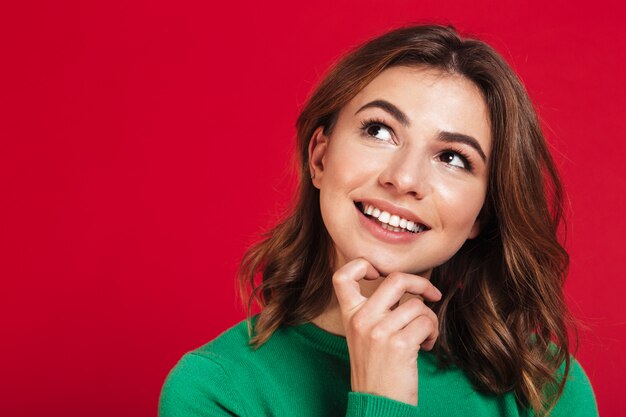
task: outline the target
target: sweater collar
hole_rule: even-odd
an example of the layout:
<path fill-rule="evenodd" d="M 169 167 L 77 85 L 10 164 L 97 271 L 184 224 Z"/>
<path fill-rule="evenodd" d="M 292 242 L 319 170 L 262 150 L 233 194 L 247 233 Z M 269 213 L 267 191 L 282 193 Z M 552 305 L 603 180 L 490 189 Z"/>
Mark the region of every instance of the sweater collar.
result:
<path fill-rule="evenodd" d="M 349 352 L 346 339 L 345 337 L 331 333 L 310 322 L 290 327 L 290 329 L 303 339 L 309 344 L 318 349 L 339 357 L 345 359 L 349 359 Z"/>

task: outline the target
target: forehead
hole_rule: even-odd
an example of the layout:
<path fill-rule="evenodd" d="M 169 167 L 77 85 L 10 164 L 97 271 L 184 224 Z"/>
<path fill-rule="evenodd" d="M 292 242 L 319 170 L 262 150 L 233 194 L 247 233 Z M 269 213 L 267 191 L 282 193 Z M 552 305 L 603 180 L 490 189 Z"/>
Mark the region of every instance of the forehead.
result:
<path fill-rule="evenodd" d="M 488 108 L 481 91 L 472 81 L 461 75 L 449 73 L 435 68 L 422 66 L 395 66 L 384 70 L 354 97 L 340 112 L 340 117 L 360 117 L 364 112 L 355 113 L 363 106 L 375 100 L 386 100 L 400 109 L 408 117 L 409 129 L 421 134 L 437 133 L 446 131 L 466 134 L 476 138 L 486 152 L 491 149 L 491 128 Z"/>

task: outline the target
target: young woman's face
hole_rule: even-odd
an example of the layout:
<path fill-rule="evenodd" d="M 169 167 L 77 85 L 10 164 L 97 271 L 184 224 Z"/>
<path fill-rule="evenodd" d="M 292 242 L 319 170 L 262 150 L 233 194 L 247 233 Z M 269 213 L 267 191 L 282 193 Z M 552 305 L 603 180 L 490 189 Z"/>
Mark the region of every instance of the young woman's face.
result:
<path fill-rule="evenodd" d="M 340 112 L 334 128 L 327 138 L 319 127 L 311 139 L 309 150 L 314 185 L 320 190 L 320 202 L 323 221 L 333 241 L 337 256 L 336 269 L 352 259 L 363 256 L 384 276 L 395 270 L 429 276 L 432 268 L 443 263 L 454 255 L 467 239 L 475 238 L 481 230 L 477 218 L 485 199 L 491 138 L 488 110 L 479 89 L 466 78 L 430 68 L 397 66 L 385 70 L 348 103 Z"/>

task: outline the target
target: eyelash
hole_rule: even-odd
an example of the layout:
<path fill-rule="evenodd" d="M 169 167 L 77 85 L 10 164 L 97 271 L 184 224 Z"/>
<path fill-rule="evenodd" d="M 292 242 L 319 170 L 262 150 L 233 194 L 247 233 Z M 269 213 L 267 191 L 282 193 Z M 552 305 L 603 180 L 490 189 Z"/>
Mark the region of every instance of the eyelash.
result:
<path fill-rule="evenodd" d="M 454 148 L 450 148 L 443 151 L 438 155 L 441 156 L 447 153 L 450 153 L 455 154 L 460 157 L 461 161 L 462 159 L 465 165 L 465 168 L 461 168 L 466 170 L 470 172 L 474 172 L 474 166 L 469 155 L 462 150 L 460 149 Z M 458 167 L 454 166 L 456 168 L 460 168 Z"/>
<path fill-rule="evenodd" d="M 372 138 L 377 141 L 381 140 L 376 138 L 367 132 L 368 129 L 373 126 L 380 126 L 386 129 L 393 134 L 393 130 L 387 124 L 381 120 L 376 118 L 370 118 L 362 121 L 360 130 L 362 131 L 362 135 L 368 138 Z M 439 153 L 439 157 L 447 153 L 451 153 L 456 155 L 461 158 L 465 165 L 465 168 L 461 168 L 470 172 L 474 172 L 474 166 L 472 162 L 471 158 L 467 153 L 462 150 L 458 148 L 448 148 Z M 455 168 L 460 168 L 460 167 L 450 165 Z"/>
<path fill-rule="evenodd" d="M 383 127 L 393 134 L 393 129 L 392 129 L 385 123 L 381 120 L 379 119 L 373 118 L 371 119 L 367 119 L 362 121 L 361 124 L 361 129 L 364 136 L 369 138 L 373 138 L 378 141 L 381 141 L 373 136 L 368 133 L 367 130 L 368 129 L 373 126 L 379 126 Z"/>

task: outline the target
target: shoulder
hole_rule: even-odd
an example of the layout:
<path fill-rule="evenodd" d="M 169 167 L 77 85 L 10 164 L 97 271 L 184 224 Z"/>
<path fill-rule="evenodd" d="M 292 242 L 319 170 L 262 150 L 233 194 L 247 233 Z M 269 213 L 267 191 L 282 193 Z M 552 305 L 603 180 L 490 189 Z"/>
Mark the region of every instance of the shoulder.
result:
<path fill-rule="evenodd" d="M 579 361 L 571 356 L 570 369 L 566 379 L 563 392 L 552 411 L 551 416 L 557 417 L 564 416 L 570 417 L 575 416 L 593 417 L 598 415 L 596 400 L 590 381 Z M 559 374 L 562 378 L 565 370 L 564 363 L 559 370 Z"/>
<path fill-rule="evenodd" d="M 220 362 L 226 359 L 244 355 L 248 355 L 254 352 L 249 343 L 250 340 L 249 325 L 253 327 L 256 317 L 253 317 L 250 322 L 244 320 L 226 330 L 210 342 L 190 352 L 190 354 L 200 357 L 210 359 L 216 362 Z"/>
<path fill-rule="evenodd" d="M 224 332 L 207 344 L 184 355 L 168 374 L 161 391 L 159 402 L 159 416 L 166 417 L 184 416 L 225 415 L 244 415 L 239 398 L 225 369 L 224 361 L 245 355 L 245 351 L 249 350 L 247 321 L 243 321 Z"/>

